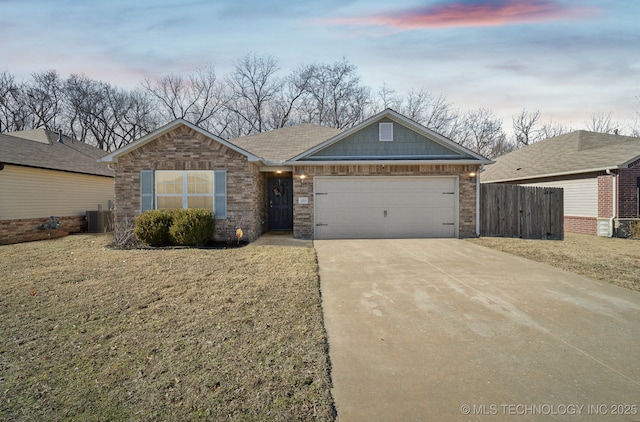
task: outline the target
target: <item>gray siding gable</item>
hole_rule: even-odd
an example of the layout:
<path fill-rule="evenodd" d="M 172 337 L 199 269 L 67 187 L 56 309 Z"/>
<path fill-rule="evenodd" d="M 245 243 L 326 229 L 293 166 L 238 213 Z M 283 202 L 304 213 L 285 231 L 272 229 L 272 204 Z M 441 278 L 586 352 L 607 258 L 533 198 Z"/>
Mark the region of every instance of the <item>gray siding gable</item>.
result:
<path fill-rule="evenodd" d="M 306 160 L 320 161 L 325 160 L 357 160 L 376 159 L 380 160 L 389 159 L 452 159 L 471 158 L 470 156 L 461 154 L 436 141 L 389 118 L 385 117 L 373 122 L 348 136 L 306 157 Z M 379 123 L 393 123 L 393 141 L 387 142 L 379 140 Z"/>

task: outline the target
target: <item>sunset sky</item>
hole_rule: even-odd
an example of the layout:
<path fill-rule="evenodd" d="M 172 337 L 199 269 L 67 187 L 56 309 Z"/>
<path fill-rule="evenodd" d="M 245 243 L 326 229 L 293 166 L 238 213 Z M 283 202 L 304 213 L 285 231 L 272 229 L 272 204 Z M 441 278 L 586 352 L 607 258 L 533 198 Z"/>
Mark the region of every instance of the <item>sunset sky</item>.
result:
<path fill-rule="evenodd" d="M 511 129 L 511 116 L 524 108 L 541 111 L 544 121 L 552 120 L 579 129 L 594 112 L 612 112 L 613 119 L 631 122 L 640 104 L 640 1 L 598 0 L 504 0 L 384 1 L 332 0 L 308 2 L 297 0 L 188 0 L 180 2 L 167 0 L 105 1 L 41 0 L 0 0 L 0 68 L 22 79 L 33 73 L 55 68 L 64 78 L 73 72 L 128 88 L 135 87 L 143 78 L 190 71 L 213 65 L 220 77 L 229 71 L 234 61 L 247 54 L 271 55 L 278 59 L 283 75 L 300 64 L 331 63 L 345 58 L 357 67 L 364 83 L 376 90 L 384 85 L 402 93 L 422 87 L 437 95 L 441 94 L 461 110 L 488 108 L 504 120 L 504 129 Z"/>

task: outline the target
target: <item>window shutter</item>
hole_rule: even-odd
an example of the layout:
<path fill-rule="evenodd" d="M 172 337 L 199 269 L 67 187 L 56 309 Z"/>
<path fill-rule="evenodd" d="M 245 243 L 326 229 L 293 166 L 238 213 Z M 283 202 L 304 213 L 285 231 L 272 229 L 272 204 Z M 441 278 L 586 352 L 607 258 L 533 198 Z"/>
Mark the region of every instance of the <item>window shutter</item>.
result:
<path fill-rule="evenodd" d="M 379 141 L 393 141 L 393 123 L 379 123 Z"/>
<path fill-rule="evenodd" d="M 143 212 L 153 209 L 153 177 L 154 175 L 152 170 L 142 170 L 140 173 L 140 211 Z"/>
<path fill-rule="evenodd" d="M 227 218 L 227 200 L 226 177 L 226 171 L 222 170 L 218 170 L 214 172 L 214 190 L 215 194 L 214 203 L 214 212 L 215 218 Z"/>

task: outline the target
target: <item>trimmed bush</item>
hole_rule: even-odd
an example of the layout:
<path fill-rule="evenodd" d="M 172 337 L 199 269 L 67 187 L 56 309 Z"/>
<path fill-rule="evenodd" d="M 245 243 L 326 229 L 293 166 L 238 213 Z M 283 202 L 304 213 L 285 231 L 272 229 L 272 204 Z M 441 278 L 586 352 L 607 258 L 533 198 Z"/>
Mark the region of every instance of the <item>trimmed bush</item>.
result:
<path fill-rule="evenodd" d="M 136 217 L 135 222 L 134 235 L 140 240 L 146 244 L 153 247 L 170 245 L 173 242 L 170 234 L 170 229 L 173 219 L 173 212 L 166 210 L 149 210 Z"/>
<path fill-rule="evenodd" d="M 168 229 L 174 243 L 178 245 L 189 246 L 200 246 L 205 244 L 212 238 L 215 226 L 214 216 L 212 210 L 200 209 L 182 209 L 174 212 L 172 226 Z"/>

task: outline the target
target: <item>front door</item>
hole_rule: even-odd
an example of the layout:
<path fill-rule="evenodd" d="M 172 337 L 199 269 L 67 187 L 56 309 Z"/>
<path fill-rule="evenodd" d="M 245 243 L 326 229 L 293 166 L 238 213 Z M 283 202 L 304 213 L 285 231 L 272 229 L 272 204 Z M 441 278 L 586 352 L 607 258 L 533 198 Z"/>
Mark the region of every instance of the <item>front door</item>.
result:
<path fill-rule="evenodd" d="M 268 181 L 269 230 L 293 230 L 293 200 L 292 179 L 288 178 L 275 178 Z"/>

